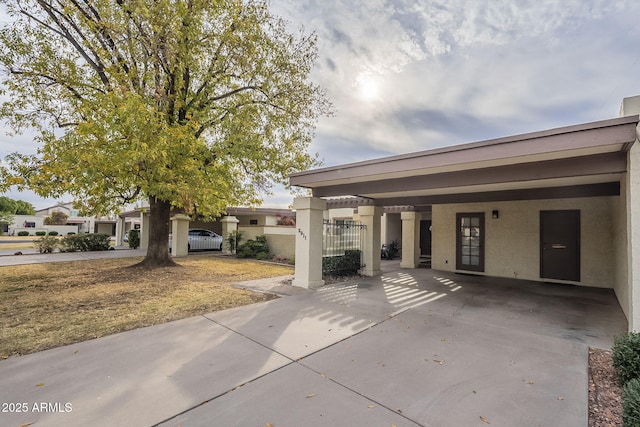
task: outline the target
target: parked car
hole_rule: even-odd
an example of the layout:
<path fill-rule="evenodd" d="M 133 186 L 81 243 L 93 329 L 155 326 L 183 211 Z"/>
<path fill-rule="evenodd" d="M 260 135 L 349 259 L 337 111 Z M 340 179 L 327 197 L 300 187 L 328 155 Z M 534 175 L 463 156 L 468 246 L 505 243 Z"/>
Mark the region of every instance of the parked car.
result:
<path fill-rule="evenodd" d="M 210 230 L 200 229 L 189 229 L 188 234 L 188 251 L 201 250 L 222 250 L 223 239 L 220 235 Z M 172 238 L 170 234 L 169 239 L 169 247 L 171 250 Z"/>

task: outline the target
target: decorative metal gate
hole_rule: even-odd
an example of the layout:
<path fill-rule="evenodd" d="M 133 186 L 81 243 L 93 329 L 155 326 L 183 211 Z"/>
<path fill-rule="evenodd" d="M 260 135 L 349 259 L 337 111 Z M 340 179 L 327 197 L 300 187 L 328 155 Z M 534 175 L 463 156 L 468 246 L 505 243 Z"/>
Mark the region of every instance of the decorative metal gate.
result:
<path fill-rule="evenodd" d="M 341 276 L 357 274 L 358 270 L 364 267 L 362 253 L 366 231 L 366 226 L 357 221 L 345 220 L 337 220 L 333 222 L 325 219 L 323 229 L 323 276 Z"/>

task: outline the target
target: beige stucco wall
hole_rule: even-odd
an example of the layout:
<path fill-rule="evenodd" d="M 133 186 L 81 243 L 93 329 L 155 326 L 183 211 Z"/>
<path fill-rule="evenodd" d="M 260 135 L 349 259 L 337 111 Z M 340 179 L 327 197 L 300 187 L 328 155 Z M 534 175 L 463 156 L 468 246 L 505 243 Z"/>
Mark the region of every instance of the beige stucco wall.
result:
<path fill-rule="evenodd" d="M 471 212 L 485 212 L 485 275 L 507 277 L 532 280 L 540 280 L 540 210 L 553 210 L 579 209 L 581 213 L 581 280 L 579 284 L 597 287 L 614 288 L 616 273 L 616 264 L 612 234 L 613 230 L 613 204 L 619 202 L 619 197 L 598 197 L 592 198 L 485 203 L 434 205 L 432 216 L 433 223 L 432 236 L 433 255 L 432 260 L 432 268 L 442 270 L 455 271 L 456 229 L 456 213 Z M 492 219 L 492 210 L 499 210 L 499 219 Z"/>
<path fill-rule="evenodd" d="M 388 244 L 396 240 L 401 243 L 402 237 L 402 223 L 400 213 L 385 213 L 383 217 L 383 221 L 382 242 Z"/>
<path fill-rule="evenodd" d="M 107 223 L 101 223 L 96 225 L 96 233 L 100 234 L 104 234 L 113 235 L 113 224 Z"/>
<path fill-rule="evenodd" d="M 242 233 L 242 239 L 240 244 L 254 238 L 259 235 L 265 235 L 269 246 L 270 254 L 274 256 L 278 256 L 290 259 L 295 258 L 295 240 L 296 228 L 288 226 L 239 226 L 239 229 Z"/>
<path fill-rule="evenodd" d="M 630 313 L 630 295 L 628 275 L 628 265 L 627 248 L 628 244 L 627 231 L 627 192 L 626 175 L 621 181 L 620 197 L 613 200 L 612 207 L 612 225 L 614 252 L 614 290 L 620 305 L 627 319 L 629 319 Z"/>
<path fill-rule="evenodd" d="M 626 294 L 628 311 L 627 315 L 629 322 L 629 329 L 632 330 L 640 331 L 640 139 L 638 136 L 635 143 L 631 148 L 628 157 L 628 162 L 627 173 L 624 181 L 626 200 L 627 256 L 627 287 L 628 293 Z M 640 125 L 637 130 L 637 135 L 640 135 Z"/>

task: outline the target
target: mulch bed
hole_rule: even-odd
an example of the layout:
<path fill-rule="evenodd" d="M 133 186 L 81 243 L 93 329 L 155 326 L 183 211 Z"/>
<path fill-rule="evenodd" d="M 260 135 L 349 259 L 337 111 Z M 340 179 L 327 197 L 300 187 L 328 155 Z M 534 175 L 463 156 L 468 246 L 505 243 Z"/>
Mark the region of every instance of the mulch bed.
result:
<path fill-rule="evenodd" d="M 622 389 L 618 382 L 617 376 L 613 364 L 612 355 L 611 351 L 592 348 L 589 352 L 589 427 L 622 427 Z"/>

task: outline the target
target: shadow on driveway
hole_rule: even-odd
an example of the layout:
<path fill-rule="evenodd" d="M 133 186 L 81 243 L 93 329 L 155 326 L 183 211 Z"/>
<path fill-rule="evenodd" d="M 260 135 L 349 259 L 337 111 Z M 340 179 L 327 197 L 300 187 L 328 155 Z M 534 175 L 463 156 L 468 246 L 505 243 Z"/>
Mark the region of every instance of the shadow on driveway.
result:
<path fill-rule="evenodd" d="M 0 362 L 3 385 L 0 398 L 3 402 L 70 402 L 73 412 L 0 414 L 0 425 L 36 422 L 40 425 L 128 425 L 205 426 L 216 425 L 261 426 L 382 425 L 410 426 L 507 425 L 530 426 L 546 425 L 583 426 L 587 424 L 587 346 L 610 347 L 613 335 L 626 329 L 626 321 L 612 291 L 531 282 L 457 275 L 430 270 L 397 270 L 376 277 L 332 285 L 280 299 L 142 329 Z"/>

